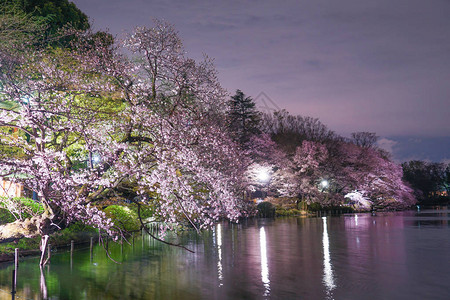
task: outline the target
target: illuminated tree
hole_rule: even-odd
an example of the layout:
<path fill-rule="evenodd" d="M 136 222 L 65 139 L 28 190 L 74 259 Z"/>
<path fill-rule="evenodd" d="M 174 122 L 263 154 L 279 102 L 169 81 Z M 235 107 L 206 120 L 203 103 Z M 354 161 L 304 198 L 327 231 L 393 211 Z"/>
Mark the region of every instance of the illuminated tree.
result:
<path fill-rule="evenodd" d="M 402 181 L 402 170 L 400 166 L 386 158 L 382 152 L 375 148 L 360 147 L 352 143 L 341 142 L 337 148 L 338 152 L 333 155 L 327 165 L 334 191 L 343 195 L 347 195 L 350 193 L 359 193 L 374 206 L 397 208 L 398 207 L 408 207 L 415 203 L 411 188 Z"/>
<path fill-rule="evenodd" d="M 270 115 L 264 115 L 261 126 L 262 131 L 271 136 L 285 154 L 285 160 L 281 163 L 282 167 L 273 172 L 271 186 L 277 188 L 280 195 L 292 197 L 299 197 L 309 202 L 318 202 L 324 206 L 344 204 L 345 199 L 360 199 L 356 201 L 366 210 L 369 202 L 371 206 L 394 207 L 404 207 L 412 205 L 415 201 L 411 190 L 402 180 L 401 168 L 387 157 L 385 153 L 375 146 L 377 136 L 373 133 L 361 132 L 352 134 L 353 140 L 350 141 L 338 136 L 317 120 L 309 117 L 293 116 L 284 111 Z"/>
<path fill-rule="evenodd" d="M 2 64 L 2 100 L 17 105 L 15 109 L 0 108 L 0 125 L 16 128 L 21 132 L 18 140 L 1 139 L 5 145 L 20 148 L 24 155 L 21 159 L 10 158 L 1 161 L 2 175 L 10 175 L 33 191 L 37 191 L 45 210 L 43 214 L 24 221 L 31 226 L 23 227 L 21 220 L 1 227 L 0 240 L 4 241 L 38 235 L 45 236 L 73 221 L 82 221 L 114 236 L 118 234 L 111 221 L 96 206 L 99 201 L 113 197 L 125 197 L 140 209 L 143 205 L 153 207 L 156 219 L 166 222 L 165 229 L 187 224 L 198 229 L 206 227 L 223 216 L 236 221 L 241 212 L 238 197 L 243 171 L 239 152 L 223 126 L 224 113 L 220 110 L 226 105 L 226 95 L 218 83 L 215 69 L 209 59 L 199 63 L 185 57 L 182 44 L 175 31 L 170 25 L 157 21 L 154 28 L 139 28 L 123 43 L 133 54 L 132 61 L 121 55 L 112 45 L 97 35 L 82 34 L 68 50 L 27 48 L 13 65 L 7 59 Z M 26 174 L 25 178 L 18 178 L 18 174 Z"/>

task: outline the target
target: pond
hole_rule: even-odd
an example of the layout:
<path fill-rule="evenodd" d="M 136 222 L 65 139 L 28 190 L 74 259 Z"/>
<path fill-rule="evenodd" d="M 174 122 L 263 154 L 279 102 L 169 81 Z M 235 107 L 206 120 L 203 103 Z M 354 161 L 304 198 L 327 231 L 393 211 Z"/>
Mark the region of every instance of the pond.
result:
<path fill-rule="evenodd" d="M 97 245 L 90 254 L 89 243 L 76 248 L 72 256 L 66 249 L 52 253 L 51 263 L 41 270 L 38 265 L 38 258 L 22 259 L 18 270 L 16 299 L 265 299 L 450 299 L 450 209 L 441 209 L 372 214 L 355 214 L 318 218 L 253 219 L 240 224 L 220 223 L 212 230 L 201 234 L 187 233 L 172 240 L 183 243 L 195 253 L 161 244 L 145 236 L 122 246 L 109 242 L 111 257 L 121 263 L 115 263 L 107 257 L 103 248 Z M 11 276 L 14 264 L 2 264 L 0 268 L 0 299 L 11 299 Z"/>

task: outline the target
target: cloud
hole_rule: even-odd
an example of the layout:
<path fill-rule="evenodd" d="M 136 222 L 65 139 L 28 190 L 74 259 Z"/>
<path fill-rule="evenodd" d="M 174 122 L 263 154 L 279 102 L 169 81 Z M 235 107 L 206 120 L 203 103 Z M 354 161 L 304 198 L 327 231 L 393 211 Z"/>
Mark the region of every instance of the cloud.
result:
<path fill-rule="evenodd" d="M 398 144 L 398 142 L 397 141 L 386 138 L 380 138 L 377 143 L 378 147 L 394 155 L 395 148 Z"/>
<path fill-rule="evenodd" d="M 450 23 L 450 1 L 392 0 L 367 1 L 349 0 L 336 1 L 276 0 L 261 1 L 241 0 L 217 1 L 196 0 L 190 1 L 174 0 L 170 1 L 156 0 L 73 0 L 83 11 L 95 20 L 99 28 L 109 27 L 113 32 L 118 33 L 135 25 L 150 25 L 153 17 L 164 19 L 174 24 L 179 31 L 190 57 L 200 59 L 204 52 L 215 59 L 222 85 L 232 93 L 239 88 L 246 94 L 255 98 L 262 90 L 276 100 L 278 106 L 287 109 L 292 113 L 317 117 L 334 131 L 344 135 L 357 131 L 368 131 L 391 137 L 407 136 L 450 137 L 450 108 L 448 104 L 450 68 L 450 37 L 447 33 Z M 406 141 L 396 139 L 401 144 L 397 146 L 397 152 L 401 151 Z"/>

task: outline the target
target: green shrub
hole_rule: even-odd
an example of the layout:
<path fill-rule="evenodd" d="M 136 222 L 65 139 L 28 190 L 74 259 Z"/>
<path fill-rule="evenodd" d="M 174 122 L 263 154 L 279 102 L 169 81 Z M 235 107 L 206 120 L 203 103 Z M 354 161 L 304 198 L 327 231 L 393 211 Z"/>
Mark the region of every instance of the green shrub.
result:
<path fill-rule="evenodd" d="M 21 250 L 34 250 L 39 249 L 40 239 L 40 237 L 37 237 L 33 238 L 27 238 L 21 239 L 16 242 L 8 243 L 4 244 L 0 244 L 0 254 L 10 254 L 14 253 L 15 249 L 15 248 L 19 248 Z"/>
<path fill-rule="evenodd" d="M 138 215 L 136 211 L 126 206 L 112 205 L 107 207 L 104 211 L 109 218 L 111 218 L 115 225 L 122 230 L 129 231 L 134 231 L 140 229 L 140 223 L 138 219 Z"/>
<path fill-rule="evenodd" d="M 3 224 L 14 222 L 15 220 L 14 216 L 6 209 L 2 208 L 0 208 L 0 225 Z"/>
<path fill-rule="evenodd" d="M 267 218 L 271 218 L 275 216 L 275 208 L 272 203 L 268 202 L 262 202 L 257 205 L 258 215 L 260 217 Z"/>
<path fill-rule="evenodd" d="M 141 205 L 140 208 L 140 213 L 141 217 L 143 220 L 151 217 L 154 215 L 154 208 L 148 205 Z M 137 214 L 138 211 L 137 206 L 133 205 L 134 206 L 128 206 L 128 208 L 138 215 Z"/>
<path fill-rule="evenodd" d="M 78 241 L 83 240 L 87 240 L 87 237 L 91 237 L 92 235 L 97 233 L 97 229 L 93 227 L 84 224 L 80 222 L 75 223 L 70 225 L 66 228 L 50 236 L 51 241 L 49 243 L 59 245 L 69 244 L 72 239 Z"/>
<path fill-rule="evenodd" d="M 32 199 L 23 197 L 15 197 L 11 198 L 5 197 L 0 197 L 0 224 L 9 223 L 15 221 L 15 217 L 7 208 L 5 202 L 10 201 L 14 203 L 14 205 L 20 213 L 23 219 L 29 218 L 35 215 L 38 215 L 44 212 L 44 210 L 41 203 L 37 202 Z"/>
<path fill-rule="evenodd" d="M 297 209 L 306 211 L 308 208 L 307 202 L 303 200 L 299 202 L 297 206 Z"/>
<path fill-rule="evenodd" d="M 297 216 L 301 214 L 301 212 L 297 209 L 291 209 L 277 208 L 275 214 L 276 212 L 276 216 Z"/>
<path fill-rule="evenodd" d="M 311 211 L 321 211 L 322 209 L 322 207 L 320 203 L 314 202 L 309 205 L 308 206 L 308 210 Z"/>
<path fill-rule="evenodd" d="M 297 204 L 296 204 L 299 200 L 298 198 L 292 197 L 267 197 L 269 198 L 265 198 L 276 207 L 282 208 L 285 209 L 290 209 L 297 208 Z"/>
<path fill-rule="evenodd" d="M 20 197 L 16 199 L 21 202 L 21 204 L 24 206 L 29 208 L 33 214 L 40 214 L 44 212 L 44 209 L 41 203 L 34 200 L 30 198 Z"/>

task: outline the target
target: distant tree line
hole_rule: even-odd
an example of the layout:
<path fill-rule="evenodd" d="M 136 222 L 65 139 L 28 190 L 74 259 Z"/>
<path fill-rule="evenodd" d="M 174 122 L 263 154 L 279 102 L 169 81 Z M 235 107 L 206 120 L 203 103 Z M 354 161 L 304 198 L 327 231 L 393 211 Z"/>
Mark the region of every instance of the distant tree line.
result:
<path fill-rule="evenodd" d="M 413 191 L 402 179 L 403 175 L 402 167 L 391 160 L 387 152 L 377 147 L 377 137 L 375 133 L 367 132 L 355 132 L 348 138 L 341 137 L 316 118 L 292 115 L 283 110 L 270 114 L 264 114 L 256 110 L 254 101 L 240 90 L 237 90 L 235 95 L 229 100 L 229 129 L 234 139 L 248 155 L 248 185 L 251 190 L 265 190 L 267 195 L 275 197 L 288 197 L 295 203 L 303 202 L 309 205 L 316 203 L 323 207 L 347 205 L 357 209 L 366 210 L 377 208 L 402 208 L 410 206 L 415 203 Z M 262 181 L 261 172 L 269 173 Z"/>
<path fill-rule="evenodd" d="M 413 187 L 417 198 L 421 204 L 435 204 L 448 203 L 450 192 L 450 163 L 443 163 L 429 162 L 417 160 L 412 160 L 402 164 L 404 179 L 406 181 Z"/>

